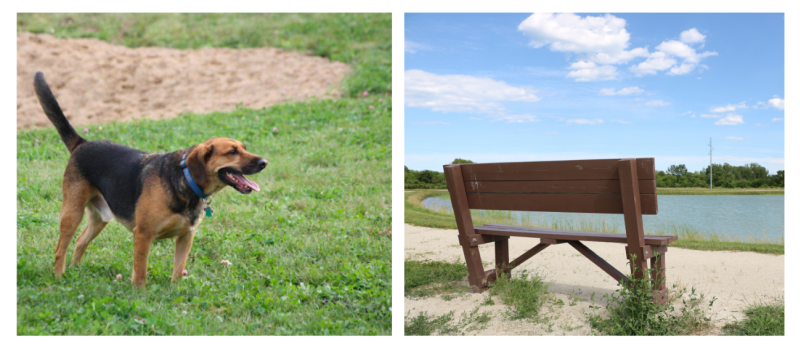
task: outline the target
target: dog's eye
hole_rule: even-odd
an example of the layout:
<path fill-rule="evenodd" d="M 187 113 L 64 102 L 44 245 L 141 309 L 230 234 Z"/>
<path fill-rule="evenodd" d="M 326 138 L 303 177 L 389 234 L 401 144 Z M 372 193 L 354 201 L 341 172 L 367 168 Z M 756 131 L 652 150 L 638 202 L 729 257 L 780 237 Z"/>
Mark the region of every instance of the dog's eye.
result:
<path fill-rule="evenodd" d="M 236 149 L 234 149 L 228 152 L 230 153 L 227 154 L 231 155 L 235 155 L 238 154 L 238 150 Z"/>

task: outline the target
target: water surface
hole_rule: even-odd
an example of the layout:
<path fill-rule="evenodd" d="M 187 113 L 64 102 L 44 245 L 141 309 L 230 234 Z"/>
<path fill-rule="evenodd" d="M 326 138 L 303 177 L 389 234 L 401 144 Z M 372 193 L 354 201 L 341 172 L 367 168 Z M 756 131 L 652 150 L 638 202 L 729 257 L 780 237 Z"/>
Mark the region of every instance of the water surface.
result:
<path fill-rule="evenodd" d="M 686 225 L 693 229 L 706 233 L 711 232 L 719 235 L 746 241 L 753 238 L 763 241 L 783 241 L 784 231 L 784 196 L 780 195 L 659 195 L 658 200 L 658 215 L 643 215 L 643 222 L 646 231 L 669 231 L 673 225 Z M 620 232 L 624 231 L 623 214 L 589 214 L 569 213 L 515 212 L 520 219 L 531 219 L 537 221 L 570 221 L 588 223 L 600 226 L 604 220 L 606 225 L 618 227 Z M 446 208 L 452 211 L 450 198 L 438 197 L 430 197 L 422 201 L 422 205 L 429 209 Z"/>

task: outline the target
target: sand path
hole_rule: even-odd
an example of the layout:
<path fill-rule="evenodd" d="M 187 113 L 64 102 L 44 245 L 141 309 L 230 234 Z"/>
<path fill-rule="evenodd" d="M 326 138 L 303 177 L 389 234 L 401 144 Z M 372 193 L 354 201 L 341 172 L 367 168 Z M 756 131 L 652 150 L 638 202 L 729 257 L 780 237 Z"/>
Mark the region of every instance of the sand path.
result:
<path fill-rule="evenodd" d="M 17 129 L 37 128 L 50 125 L 37 102 L 32 86 L 33 76 L 36 71 L 43 71 L 66 116 L 75 126 L 141 118 L 167 118 L 188 112 L 203 113 L 232 110 L 240 103 L 249 108 L 260 108 L 284 101 L 295 101 L 313 98 L 336 98 L 342 94 L 337 89 L 341 80 L 350 70 L 346 64 L 272 48 L 236 49 L 214 48 L 187 50 L 155 47 L 129 48 L 91 39 L 59 39 L 43 34 L 17 33 Z"/>
<path fill-rule="evenodd" d="M 672 247 L 666 255 L 668 285 L 674 283 L 694 288 L 708 299 L 717 298 L 709 312 L 714 328 L 707 334 L 718 334 L 724 324 L 744 317 L 741 312 L 748 303 L 773 300 L 784 296 L 784 256 L 767 255 L 749 252 L 705 251 L 682 249 Z M 553 283 L 548 290 L 564 302 L 564 306 L 546 305 L 544 313 L 549 316 L 559 316 L 548 325 L 506 320 L 500 313 L 506 308 L 498 300 L 494 306 L 483 306 L 478 312 L 490 311 L 492 318 L 485 329 L 466 333 L 481 335 L 590 335 L 585 313 L 606 314 L 604 295 L 613 293 L 618 287 L 614 280 L 569 245 L 563 244 L 550 247 L 528 261 L 514 271 L 524 269 L 541 274 L 546 280 Z M 406 224 L 404 233 L 405 241 L 404 256 L 406 260 L 463 261 L 463 254 L 457 242 L 458 231 L 419 227 Z M 424 310 L 430 315 L 442 315 L 454 310 L 456 320 L 463 313 L 480 306 L 487 294 L 468 294 L 446 302 L 441 296 L 423 299 L 404 299 L 404 314 L 414 316 Z M 623 273 L 629 273 L 623 251 L 624 246 L 617 244 L 584 242 L 587 246 Z M 537 244 L 539 239 L 511 238 L 510 255 L 512 259 Z M 488 244 L 480 247 L 482 257 L 487 269 L 494 268 L 494 245 Z M 598 309 L 590 308 L 592 293 Z"/>

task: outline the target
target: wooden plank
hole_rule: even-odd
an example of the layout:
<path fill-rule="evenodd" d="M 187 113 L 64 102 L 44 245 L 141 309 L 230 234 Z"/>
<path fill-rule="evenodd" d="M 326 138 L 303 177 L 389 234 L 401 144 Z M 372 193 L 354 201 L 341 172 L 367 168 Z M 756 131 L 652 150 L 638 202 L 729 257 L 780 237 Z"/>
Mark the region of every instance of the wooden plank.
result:
<path fill-rule="evenodd" d="M 614 233 L 586 232 L 578 231 L 571 231 L 541 228 L 494 224 L 487 224 L 474 227 L 478 234 L 518 237 L 523 237 L 559 240 L 588 241 L 618 243 L 622 244 L 627 243 L 627 238 L 626 234 Z M 645 244 L 655 246 L 666 245 L 673 241 L 677 240 L 677 236 L 645 235 Z"/>
<path fill-rule="evenodd" d="M 475 235 L 472 219 L 466 199 L 461 171 L 458 165 L 444 165 L 444 171 L 446 180 L 451 199 L 460 236 L 468 238 Z M 478 246 L 473 246 L 466 244 L 462 244 L 462 250 L 464 254 L 469 274 L 468 278 L 473 291 L 481 292 L 478 290 L 487 286 L 485 282 L 484 270 Z"/>
<path fill-rule="evenodd" d="M 584 194 L 580 193 L 572 194 L 524 193 L 513 194 L 501 193 L 466 193 L 467 201 L 470 209 L 497 210 L 522 211 L 563 212 L 586 213 L 612 213 L 619 214 L 623 213 L 622 194 Z M 655 197 L 644 198 L 656 195 L 642 195 L 641 202 L 641 212 L 648 215 L 658 213 Z"/>
<path fill-rule="evenodd" d="M 532 181 L 528 180 L 524 181 L 465 181 L 466 193 L 477 192 L 533 193 L 621 193 L 619 180 L 607 180 L 550 180 Z M 656 184 L 655 180 L 639 180 L 640 193 L 647 194 L 652 194 L 656 193 Z"/>
<path fill-rule="evenodd" d="M 508 271 L 520 265 L 520 264 L 534 256 L 548 247 L 549 247 L 549 244 L 544 244 L 540 243 L 535 246 L 518 257 L 514 260 L 510 262 L 508 268 L 505 270 Z"/>
<path fill-rule="evenodd" d="M 625 226 L 627 238 L 628 250 L 633 277 L 640 280 L 643 276 L 643 272 L 647 269 L 647 260 L 644 253 L 643 247 L 645 246 L 643 225 L 642 218 L 642 204 L 639 193 L 637 168 L 638 168 L 636 159 L 619 160 L 619 171 L 621 186 Z M 636 259 L 630 256 L 635 253 Z"/>
<path fill-rule="evenodd" d="M 533 162 L 490 163 L 472 164 L 461 164 L 464 179 L 471 181 L 496 180 L 507 180 L 511 178 L 515 180 L 590 180 L 619 179 L 618 168 L 618 159 L 598 159 L 594 160 L 580 160 Z M 637 167 L 640 179 L 652 180 L 656 178 L 653 158 L 643 158 Z"/>
<path fill-rule="evenodd" d="M 629 279 L 594 252 L 579 241 L 571 241 L 568 243 L 581 253 L 617 281 L 623 280 L 628 283 Z"/>

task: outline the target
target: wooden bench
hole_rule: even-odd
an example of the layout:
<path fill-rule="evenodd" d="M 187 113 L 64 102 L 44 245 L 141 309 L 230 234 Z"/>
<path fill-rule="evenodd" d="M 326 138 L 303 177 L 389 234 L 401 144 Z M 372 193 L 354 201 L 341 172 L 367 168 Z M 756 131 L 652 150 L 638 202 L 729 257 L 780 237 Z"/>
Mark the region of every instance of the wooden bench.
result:
<path fill-rule="evenodd" d="M 642 214 L 657 215 L 656 174 L 653 158 L 634 159 L 613 159 L 444 165 L 444 171 L 459 232 L 459 241 L 464 253 L 469 273 L 469 282 L 474 292 L 483 292 L 502 273 L 510 275 L 510 270 L 552 245 L 566 243 L 572 246 L 616 280 L 630 281 L 624 275 L 584 245 L 583 241 L 618 243 L 626 244 L 625 253 L 631 263 L 633 278 L 642 278 L 647 270 L 660 284 L 654 294 L 654 300 L 662 304 L 668 300 L 665 282 L 665 255 L 669 243 L 676 240 L 678 236 L 644 235 Z M 624 214 L 626 234 L 569 231 L 540 228 L 492 224 L 473 226 L 470 209 L 519 211 Z M 540 243 L 509 263 L 509 237 L 540 238 Z M 496 269 L 484 271 L 478 245 L 494 242 Z M 639 270 L 633 273 L 634 266 Z"/>

